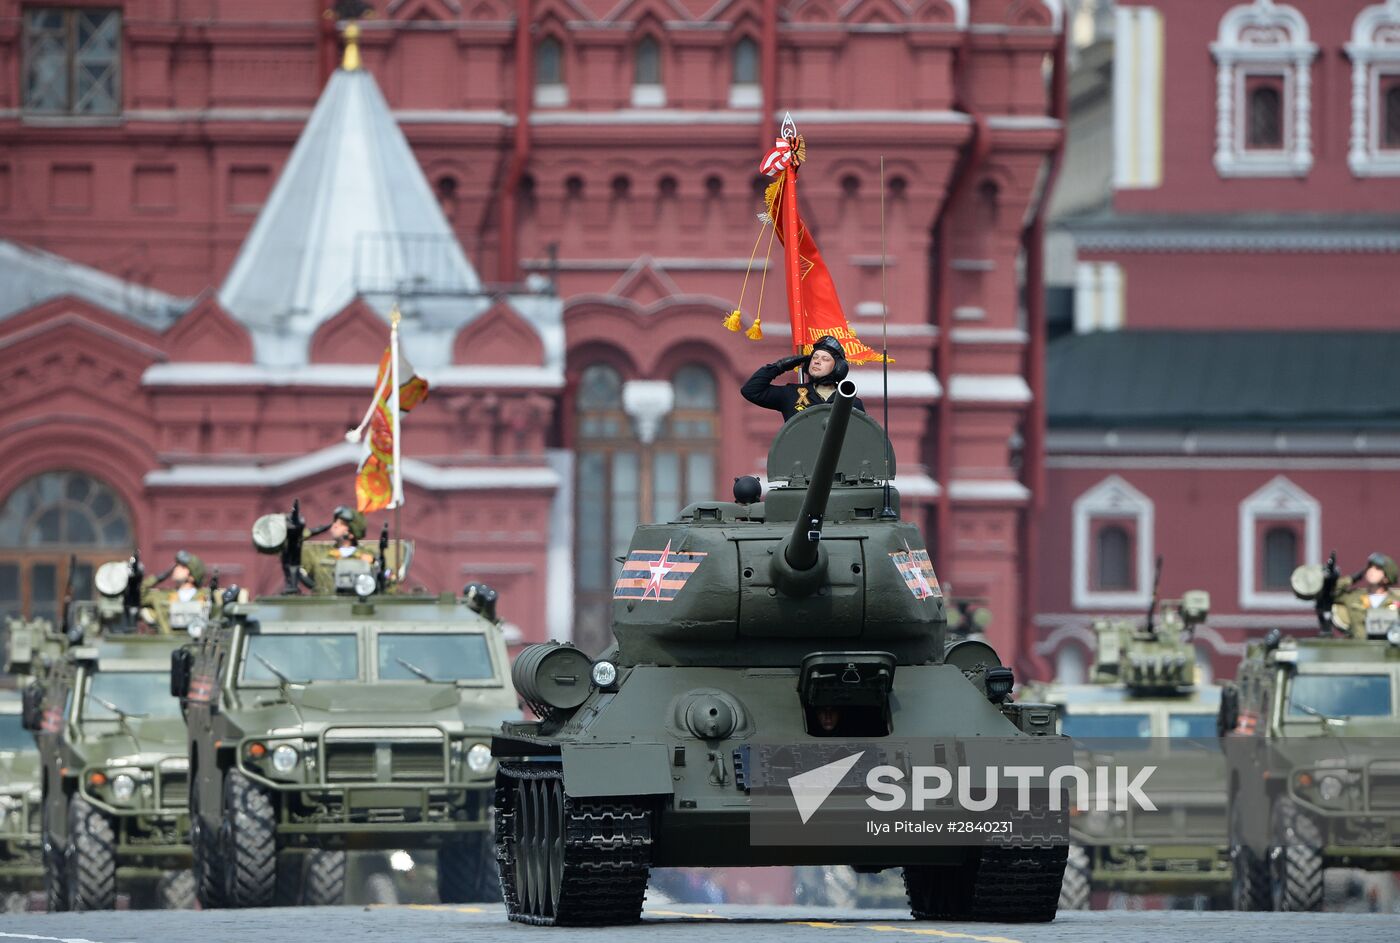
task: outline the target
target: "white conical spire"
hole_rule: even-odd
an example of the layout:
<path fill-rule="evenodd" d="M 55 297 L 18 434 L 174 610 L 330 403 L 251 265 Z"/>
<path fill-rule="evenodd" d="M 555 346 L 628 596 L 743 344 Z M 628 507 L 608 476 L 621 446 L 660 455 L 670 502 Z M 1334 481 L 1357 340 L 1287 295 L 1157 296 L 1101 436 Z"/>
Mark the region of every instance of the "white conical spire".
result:
<path fill-rule="evenodd" d="M 258 335 L 307 338 L 321 322 L 342 310 L 359 291 L 383 315 L 393 304 L 392 287 L 429 283 L 439 290 L 466 293 L 481 291 L 480 281 L 452 232 L 417 161 L 369 71 L 359 68 L 340 68 L 333 74 L 220 290 L 219 303 Z"/>

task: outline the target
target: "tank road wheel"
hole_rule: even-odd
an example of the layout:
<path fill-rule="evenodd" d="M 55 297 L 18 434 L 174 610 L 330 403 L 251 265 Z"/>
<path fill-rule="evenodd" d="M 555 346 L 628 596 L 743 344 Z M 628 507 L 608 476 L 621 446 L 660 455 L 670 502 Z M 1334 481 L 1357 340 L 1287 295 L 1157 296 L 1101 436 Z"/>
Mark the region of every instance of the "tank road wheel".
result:
<path fill-rule="evenodd" d="M 156 907 L 167 910 L 193 910 L 196 900 L 196 884 L 194 874 L 190 869 L 166 871 L 157 881 L 155 889 Z"/>
<path fill-rule="evenodd" d="M 76 794 L 69 802 L 69 834 L 65 857 L 65 875 L 71 909 L 75 911 L 114 910 L 116 899 L 116 874 L 115 835 L 111 820 Z"/>
<path fill-rule="evenodd" d="M 496 796 L 497 854 L 508 917 L 513 921 L 542 925 L 608 925 L 639 921 L 650 869 L 652 812 L 650 806 L 630 798 L 576 798 L 566 795 L 560 769 L 513 764 L 500 769 Z"/>
<path fill-rule="evenodd" d="M 1070 845 L 1059 897 L 1058 910 L 1088 910 L 1090 905 L 1091 879 L 1092 867 L 1088 853 L 1084 847 L 1077 845 Z"/>
<path fill-rule="evenodd" d="M 1321 837 L 1316 823 L 1288 800 L 1281 800 L 1274 809 L 1271 845 L 1268 862 L 1274 911 L 1319 911 L 1322 907 L 1324 870 L 1321 849 Z"/>
<path fill-rule="evenodd" d="M 242 774 L 235 770 L 227 773 L 224 785 L 225 814 L 220 835 L 222 848 L 221 863 L 224 874 L 224 900 L 228 907 L 258 907 L 269 906 L 274 902 L 277 870 L 276 859 L 275 811 L 269 797 Z"/>
<path fill-rule="evenodd" d="M 1241 911 L 1261 911 L 1271 909 L 1269 868 L 1266 861 L 1253 851 L 1245 841 L 1241 810 L 1236 796 L 1231 802 L 1230 813 L 1230 838 L 1231 884 L 1230 903 L 1233 909 Z"/>
<path fill-rule="evenodd" d="M 439 898 L 442 903 L 468 903 L 497 901 L 501 898 L 501 882 L 493 844 L 487 832 L 471 832 L 443 846 L 437 853 L 437 881 Z"/>
<path fill-rule="evenodd" d="M 344 903 L 346 879 L 347 856 L 344 850 L 316 850 L 308 854 L 301 903 L 310 906 L 337 906 Z"/>

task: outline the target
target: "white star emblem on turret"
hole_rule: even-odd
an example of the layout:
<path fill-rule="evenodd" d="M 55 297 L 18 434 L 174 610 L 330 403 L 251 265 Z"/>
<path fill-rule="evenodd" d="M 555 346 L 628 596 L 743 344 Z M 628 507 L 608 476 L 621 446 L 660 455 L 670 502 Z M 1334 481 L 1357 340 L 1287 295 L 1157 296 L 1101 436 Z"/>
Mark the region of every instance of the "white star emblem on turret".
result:
<path fill-rule="evenodd" d="M 650 577 L 641 598 L 646 599 L 655 589 L 655 596 L 659 601 L 661 597 L 662 582 L 677 565 L 669 560 L 671 548 L 669 540 L 659 559 L 654 563 L 647 564 L 650 572 Z"/>

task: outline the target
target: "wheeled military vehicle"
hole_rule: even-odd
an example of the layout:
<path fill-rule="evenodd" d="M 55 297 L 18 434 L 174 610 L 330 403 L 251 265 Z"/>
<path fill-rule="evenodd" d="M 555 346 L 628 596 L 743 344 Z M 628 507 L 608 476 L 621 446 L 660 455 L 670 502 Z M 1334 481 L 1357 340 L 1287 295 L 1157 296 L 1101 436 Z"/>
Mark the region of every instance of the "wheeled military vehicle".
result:
<path fill-rule="evenodd" d="M 768 480 L 785 480 L 760 503 L 757 479 L 736 481 L 736 500 L 692 503 L 675 522 L 638 527 L 614 590 L 613 645 L 594 661 L 567 644 L 527 646 L 515 661 L 512 680 L 539 720 L 505 725 L 492 744 L 497 759 L 496 834 L 507 913 L 514 921 L 551 925 L 623 923 L 639 919 L 650 868 L 777 865 L 853 865 L 869 870 L 901 867 L 914 916 L 1012 920 L 1053 920 L 1066 847 L 803 845 L 751 841 L 755 780 L 764 741 L 822 750 L 832 736 L 868 739 L 976 736 L 1029 740 L 1028 730 L 1052 732 L 1054 709 L 1006 703 L 1014 678 L 984 642 L 968 641 L 944 654 L 944 601 L 917 526 L 898 519 L 898 493 L 879 484 L 895 474 L 886 438 L 878 423 L 852 408 L 854 384 L 843 380 L 832 402 L 803 410 L 783 426 L 768 455 Z"/>
<path fill-rule="evenodd" d="M 28 892 L 42 888 L 43 867 L 40 852 L 39 755 L 32 736 L 21 724 L 21 698 L 18 692 L 0 689 L 0 911 L 7 912 L 25 909 Z"/>
<path fill-rule="evenodd" d="M 19 690 L 0 689 L 0 911 L 25 910 L 29 893 L 43 889 L 43 869 L 41 851 L 40 756 L 34 737 L 25 727 L 22 692 L 29 682 L 31 673 L 44 670 L 54 654 L 62 652 L 62 643 L 47 619 L 26 620 L 11 618 L 7 620 L 4 670 Z"/>
<path fill-rule="evenodd" d="M 1285 637 L 1276 630 L 1249 645 L 1235 680 L 1225 686 L 1218 715 L 1228 774 L 1229 841 L 1234 867 L 1233 898 L 1237 910 L 1317 911 L 1322 906 L 1324 870 L 1330 866 L 1389 872 L 1400 869 L 1400 715 L 1395 704 L 1400 685 L 1400 626 L 1392 609 L 1389 617 L 1367 621 L 1368 638 L 1332 638 L 1330 618 L 1321 623 L 1326 637 Z M 1313 598 L 1323 586 L 1322 567 L 1311 566 L 1294 573 L 1294 590 L 1305 598 Z"/>
<path fill-rule="evenodd" d="M 193 903 L 187 808 L 187 766 L 179 705 L 167 692 L 170 655 L 180 641 L 177 637 L 127 634 L 111 631 L 121 619 L 107 619 L 119 610 L 106 599 L 98 604 L 76 603 L 68 635 L 46 640 L 60 652 L 26 689 L 23 717 L 41 752 L 42 847 L 46 896 L 50 911 L 113 909 L 119 889 L 127 891 L 132 906 L 186 907 Z M 126 562 L 104 566 L 125 569 Z M 98 578 L 99 588 L 110 581 Z"/>
<path fill-rule="evenodd" d="M 254 907 L 280 902 L 335 903 L 343 896 L 347 849 L 437 849 L 439 895 L 446 902 L 490 899 L 499 895 L 489 824 L 495 767 L 489 747 L 492 730 L 521 715 L 506 679 L 508 663 L 492 590 L 473 583 L 466 597 L 397 594 L 387 590 L 403 579 L 408 550 L 383 537 L 371 563 L 355 552 L 336 562 L 330 579 L 331 595 L 300 595 L 317 581 L 301 566 L 304 559 L 325 557 L 324 547 L 311 554 L 301 543 L 302 523 L 295 507 L 292 514 L 262 517 L 253 530 L 258 549 L 282 554 L 285 594 L 241 602 L 236 587 L 229 587 L 197 643 L 181 651 L 172 662 L 170 687 L 184 705 L 191 769 L 194 860 L 200 901 L 207 907 Z"/>
<path fill-rule="evenodd" d="M 1144 621 L 1117 617 L 1094 621 L 1095 653 L 1088 684 L 1040 683 L 1024 686 L 1021 696 L 1058 705 L 1061 732 L 1074 738 L 1082 761 L 1102 764 L 1110 758 L 1133 765 L 1154 765 L 1152 797 L 1157 811 L 1130 808 L 1122 812 L 1091 811 L 1071 819 L 1072 844 L 1060 900 L 1061 909 L 1087 909 L 1092 891 L 1118 891 L 1135 894 L 1203 895 L 1224 906 L 1228 901 L 1230 874 L 1225 825 L 1223 763 L 1213 742 L 1221 688 L 1199 683 L 1192 636 L 1209 612 L 1209 594 L 1195 589 L 1179 599 L 1162 600 Z"/>

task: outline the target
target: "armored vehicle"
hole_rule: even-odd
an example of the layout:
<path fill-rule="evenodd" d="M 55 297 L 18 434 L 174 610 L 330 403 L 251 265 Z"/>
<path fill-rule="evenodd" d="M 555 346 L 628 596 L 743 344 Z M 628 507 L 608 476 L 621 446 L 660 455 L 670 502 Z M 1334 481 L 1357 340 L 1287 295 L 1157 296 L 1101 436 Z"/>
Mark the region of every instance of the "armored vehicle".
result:
<path fill-rule="evenodd" d="M 40 852 L 39 755 L 32 736 L 21 724 L 21 695 L 11 690 L 0 690 L 0 911 L 24 910 L 28 892 L 42 888 L 43 867 Z"/>
<path fill-rule="evenodd" d="M 192 780 L 193 846 L 199 898 L 205 907 L 254 907 L 280 902 L 335 903 L 343 897 L 347 849 L 437 849 L 439 895 L 446 903 L 488 899 L 500 895 L 488 826 L 495 767 L 489 745 L 492 730 L 521 715 L 506 679 L 508 663 L 492 590 L 474 583 L 463 598 L 389 593 L 409 553 L 383 535 L 373 565 L 353 554 L 334 566 L 331 595 L 300 595 L 315 582 L 300 564 L 308 555 L 298 509 L 292 513 L 261 518 L 253 531 L 259 549 L 282 554 L 286 593 L 243 602 L 233 586 L 227 590 L 197 643 L 181 651 L 172 662 L 170 686 L 184 705 Z"/>
<path fill-rule="evenodd" d="M 1214 741 L 1220 686 L 1199 684 L 1192 635 L 1209 613 L 1209 594 L 1194 589 L 1178 600 L 1161 600 L 1144 621 L 1116 618 L 1095 620 L 1095 657 L 1087 684 L 1040 683 L 1024 686 L 1021 696 L 1058 705 L 1061 732 L 1076 739 L 1081 761 L 1101 764 L 1110 756 L 1120 763 L 1157 766 L 1152 778 L 1155 811 L 1133 808 L 1114 814 L 1096 810 L 1071 819 L 1072 844 L 1059 903 L 1062 909 L 1087 909 L 1092 891 L 1103 890 L 1137 894 L 1204 895 L 1220 906 L 1227 904 L 1230 876 L 1222 785 L 1224 768 Z"/>
<path fill-rule="evenodd" d="M 757 772 L 765 742 L 821 751 L 834 736 L 868 740 L 965 735 L 1029 740 L 1026 730 L 1053 731 L 1054 710 L 1006 703 L 1014 678 L 984 642 L 968 642 L 944 655 L 944 601 L 917 526 L 898 519 L 898 493 L 877 483 L 895 474 L 886 438 L 878 423 L 852 408 L 855 384 L 843 380 L 831 402 L 806 409 L 787 421 L 769 450 L 768 479 L 786 481 L 759 504 L 759 481 L 738 479 L 734 500 L 692 503 L 674 522 L 637 527 L 614 590 L 613 644 L 595 662 L 568 644 L 548 643 L 524 648 L 513 666 L 513 681 L 538 721 L 506 724 L 495 739 L 497 848 L 508 915 L 513 921 L 549 925 L 612 924 L 639 920 L 650 868 L 782 865 L 854 865 L 869 871 L 902 866 L 911 911 L 918 917 L 1017 920 L 1053 920 L 1066 846 L 1002 847 L 795 844 L 751 841 Z"/>
<path fill-rule="evenodd" d="M 25 910 L 29 892 L 43 890 L 43 870 L 41 853 L 40 756 L 33 736 L 24 724 L 23 698 L 18 690 L 0 689 L 0 910 Z M 21 691 L 27 687 L 33 673 L 46 670 L 54 655 L 62 652 L 63 640 L 53 632 L 51 623 L 45 619 L 26 620 L 11 618 L 7 620 L 7 643 L 4 670 Z"/>
<path fill-rule="evenodd" d="M 183 907 L 193 903 L 187 808 L 187 766 L 179 705 L 168 693 L 169 661 L 179 639 L 171 636 L 127 635 L 105 631 L 100 608 L 76 603 L 85 611 L 73 624 L 90 628 L 87 635 L 71 630 L 62 653 L 25 691 L 24 723 L 34 734 L 42 759 L 41 787 L 44 879 L 50 911 L 113 909 L 119 888 L 127 890 L 132 906 Z"/>
<path fill-rule="evenodd" d="M 1223 691 L 1218 721 L 1228 769 L 1229 842 L 1234 868 L 1233 896 L 1236 909 L 1305 911 L 1321 909 L 1325 868 L 1344 867 L 1376 871 L 1400 870 L 1400 719 L 1395 702 L 1400 686 L 1400 624 L 1392 617 L 1367 621 L 1368 638 L 1331 638 L 1330 599 L 1318 605 L 1323 637 L 1284 637 L 1277 630 L 1249 645 L 1236 677 Z M 1312 565 L 1294 574 L 1294 590 L 1308 599 L 1316 596 L 1323 583 L 1323 569 Z"/>

